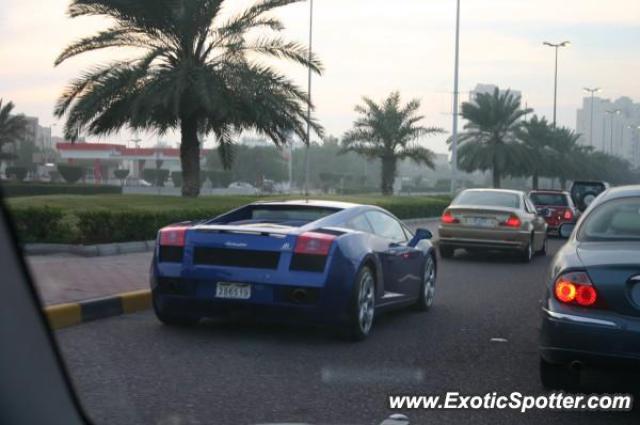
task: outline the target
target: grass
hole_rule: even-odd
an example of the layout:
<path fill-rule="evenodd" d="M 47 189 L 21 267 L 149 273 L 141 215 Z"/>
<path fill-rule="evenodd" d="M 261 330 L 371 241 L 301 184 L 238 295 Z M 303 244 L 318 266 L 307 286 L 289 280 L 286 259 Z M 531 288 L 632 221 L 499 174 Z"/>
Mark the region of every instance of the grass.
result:
<path fill-rule="evenodd" d="M 67 213 L 73 212 L 106 210 L 113 211 L 139 211 L 139 210 L 160 212 L 165 211 L 205 209 L 211 208 L 217 211 L 230 209 L 259 200 L 270 200 L 301 199 L 301 196 L 240 196 L 236 195 L 224 196 L 209 196 L 192 199 L 169 196 L 145 195 L 46 195 L 39 196 L 8 198 L 6 202 L 11 209 L 18 209 L 30 207 L 48 207 L 60 209 Z M 406 196 L 396 197 L 370 196 L 330 196 L 323 195 L 311 197 L 315 199 L 322 199 L 384 206 L 396 203 L 411 204 L 424 202 L 426 197 L 422 196 L 410 197 Z M 447 199 L 441 196 L 434 198 Z"/>

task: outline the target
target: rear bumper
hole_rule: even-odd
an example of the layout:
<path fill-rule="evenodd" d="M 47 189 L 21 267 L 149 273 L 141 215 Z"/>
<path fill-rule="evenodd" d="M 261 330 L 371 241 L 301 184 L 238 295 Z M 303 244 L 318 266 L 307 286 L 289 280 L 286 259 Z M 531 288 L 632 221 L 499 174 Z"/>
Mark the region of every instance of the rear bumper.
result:
<path fill-rule="evenodd" d="M 215 317 L 233 314 L 245 314 L 254 315 L 263 320 L 269 320 L 281 322 L 296 322 L 303 321 L 309 323 L 330 324 L 343 322 L 347 320 L 348 293 L 335 293 L 329 285 L 321 288 L 300 287 L 272 284 L 252 284 L 252 294 L 249 300 L 237 300 L 216 298 L 216 281 L 211 281 L 169 278 L 165 279 L 152 276 L 151 281 L 152 298 L 158 309 L 175 314 L 204 317 Z M 303 290 L 306 294 L 302 298 L 294 296 L 295 290 Z"/>
<path fill-rule="evenodd" d="M 520 250 L 525 249 L 530 240 L 531 233 L 527 230 L 485 229 L 458 227 L 441 226 L 439 228 L 439 242 L 441 246 L 460 247 L 480 247 L 493 249 L 516 250 Z"/>
<path fill-rule="evenodd" d="M 584 310 L 565 307 L 552 300 L 549 305 L 542 309 L 542 323 L 540 337 L 540 354 L 548 362 L 558 364 L 567 364 L 577 361 L 589 366 L 616 366 L 640 368 L 640 318 L 636 318 L 600 311 L 587 314 Z"/>

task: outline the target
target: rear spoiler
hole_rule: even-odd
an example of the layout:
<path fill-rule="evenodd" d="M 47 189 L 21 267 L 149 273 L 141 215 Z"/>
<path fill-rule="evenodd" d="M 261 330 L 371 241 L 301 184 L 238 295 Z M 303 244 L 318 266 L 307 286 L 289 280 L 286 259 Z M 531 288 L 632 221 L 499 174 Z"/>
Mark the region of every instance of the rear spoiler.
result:
<path fill-rule="evenodd" d="M 205 233 L 225 233 L 248 234 L 266 236 L 284 237 L 292 233 L 293 228 L 284 226 L 279 226 L 280 228 L 273 226 L 242 226 L 220 225 L 196 225 L 190 230 Z"/>

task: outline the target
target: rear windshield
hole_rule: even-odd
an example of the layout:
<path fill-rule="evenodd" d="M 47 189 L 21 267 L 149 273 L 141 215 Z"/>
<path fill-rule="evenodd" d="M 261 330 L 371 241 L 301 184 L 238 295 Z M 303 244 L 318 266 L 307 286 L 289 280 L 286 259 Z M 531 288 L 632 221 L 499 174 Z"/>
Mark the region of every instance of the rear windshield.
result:
<path fill-rule="evenodd" d="M 606 190 L 606 186 L 602 183 L 595 182 L 591 183 L 586 182 L 584 183 L 576 182 L 578 183 L 574 183 L 571 189 L 571 193 L 573 197 L 580 196 L 589 193 L 593 193 L 595 196 Z"/>
<path fill-rule="evenodd" d="M 518 195 L 510 193 L 487 191 L 464 191 L 452 202 L 452 205 L 467 205 L 490 206 L 513 208 L 520 208 L 520 200 Z"/>
<path fill-rule="evenodd" d="M 594 209 L 589 215 L 585 217 L 577 236 L 580 241 L 640 241 L 640 197 L 634 197 L 610 201 L 602 204 Z"/>
<path fill-rule="evenodd" d="M 529 195 L 532 202 L 536 205 L 564 206 L 569 206 L 567 196 L 563 194 L 557 193 L 533 193 Z"/>
<path fill-rule="evenodd" d="M 300 226 L 317 220 L 340 211 L 340 209 L 333 208 L 297 205 L 251 205 L 214 220 L 209 223 L 241 224 L 262 223 L 270 223 L 293 226 Z"/>

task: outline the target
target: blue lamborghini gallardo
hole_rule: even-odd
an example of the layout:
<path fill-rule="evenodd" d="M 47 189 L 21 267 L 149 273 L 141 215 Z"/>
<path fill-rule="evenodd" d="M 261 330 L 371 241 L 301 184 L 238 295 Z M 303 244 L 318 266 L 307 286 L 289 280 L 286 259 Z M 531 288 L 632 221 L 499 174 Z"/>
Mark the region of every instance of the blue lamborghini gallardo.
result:
<path fill-rule="evenodd" d="M 385 310 L 409 306 L 425 311 L 431 307 L 434 298 L 437 267 L 436 256 L 427 229 L 419 229 L 414 233 L 389 212 L 374 206 L 324 201 L 287 201 L 283 202 L 259 202 L 247 205 L 207 221 L 175 224 L 159 230 L 151 271 L 151 286 L 154 311 L 160 321 L 170 325 L 194 324 L 202 318 L 248 309 L 261 319 L 296 322 L 304 321 L 338 326 L 354 339 L 364 339 L 369 335 L 376 315 Z"/>

